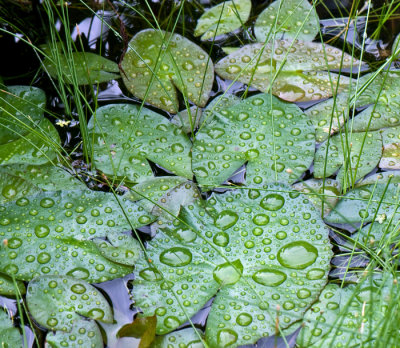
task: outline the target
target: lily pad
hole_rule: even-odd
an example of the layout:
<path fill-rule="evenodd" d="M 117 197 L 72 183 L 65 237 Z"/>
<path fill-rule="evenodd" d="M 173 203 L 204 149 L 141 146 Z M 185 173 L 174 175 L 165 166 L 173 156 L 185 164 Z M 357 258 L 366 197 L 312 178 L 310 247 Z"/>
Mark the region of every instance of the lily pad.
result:
<path fill-rule="evenodd" d="M 7 164 L 16 164 L 20 163 L 24 164 L 28 163 L 33 164 L 43 164 L 55 159 L 60 142 L 59 134 L 55 128 L 49 120 L 43 118 L 31 132 L 16 139 L 7 143 L 0 145 L 0 165 Z"/>
<path fill-rule="evenodd" d="M 23 347 L 23 341 L 20 333 L 18 329 L 14 327 L 12 321 L 6 313 L 2 310 L 0 310 L 0 343 L 1 347 L 8 348 L 16 348 Z"/>
<path fill-rule="evenodd" d="M 97 343 L 96 347 L 102 346 L 102 337 L 95 321 L 88 321 L 82 317 L 107 323 L 113 323 L 113 316 L 111 307 L 101 292 L 87 282 L 70 277 L 52 276 L 42 276 L 36 278 L 29 283 L 26 299 L 28 308 L 35 321 L 47 329 L 58 331 L 54 337 L 50 333 L 48 337 L 50 340 L 57 343 L 57 347 L 62 347 L 62 341 L 70 343 L 69 347 L 76 347 L 80 346 L 91 347 L 93 343 Z M 78 342 L 73 342 L 74 335 Z M 82 344 L 75 345 L 81 340 Z"/>
<path fill-rule="evenodd" d="M 380 132 L 369 132 L 367 133 L 359 133 L 341 134 L 335 135 L 323 143 L 316 153 L 314 163 L 314 177 L 321 178 L 331 176 L 338 170 L 337 179 L 341 184 L 344 189 L 353 185 L 358 180 L 373 170 L 379 163 L 382 153 L 382 140 Z"/>
<path fill-rule="evenodd" d="M 231 107 L 214 113 L 213 118 L 197 133 L 193 148 L 192 168 L 199 184 L 206 186 L 218 186 L 231 176 L 236 170 L 246 163 L 246 181 L 248 185 L 261 186 L 273 181 L 286 181 L 292 183 L 304 173 L 311 164 L 315 146 L 314 130 L 307 118 L 297 106 L 283 102 L 268 94 L 259 94 L 244 100 Z"/>
<path fill-rule="evenodd" d="M 305 181 L 294 184 L 293 187 L 296 190 L 306 194 L 315 207 L 322 212 L 323 208 L 323 216 L 327 215 L 334 207 L 338 201 L 341 190 L 340 182 L 330 179 L 310 179 Z"/>
<path fill-rule="evenodd" d="M 203 334 L 200 330 L 196 329 L 198 333 L 192 328 L 186 328 L 181 330 L 170 333 L 166 335 L 161 336 L 157 336 L 151 347 L 154 348 L 203 348 L 204 346 L 200 338 L 201 336 L 203 339 Z"/>
<path fill-rule="evenodd" d="M 68 190 L 81 189 L 86 188 L 85 184 L 80 181 L 65 170 L 53 164 L 49 163 L 40 166 L 36 165 L 22 164 L 6 165 L 0 166 L 0 193 L 0 203 L 15 200 L 28 195 L 33 195 L 42 191 L 42 190 L 51 191 L 55 191 L 64 189 Z"/>
<path fill-rule="evenodd" d="M 94 150 L 94 164 L 107 175 L 120 177 L 136 183 L 153 176 L 149 160 L 180 176 L 192 178 L 190 153 L 191 143 L 183 131 L 172 124 L 164 117 L 148 109 L 128 104 L 111 104 L 98 108 L 88 123 L 89 135 L 94 138 L 93 146 Z"/>
<path fill-rule="evenodd" d="M 207 102 L 214 80 L 213 64 L 207 53 L 201 48 L 183 36 L 167 32 L 147 29 L 136 34 L 129 43 L 129 47 L 121 64 L 123 70 L 122 77 L 127 89 L 135 96 L 159 108 L 172 113 L 177 113 L 179 103 L 175 87 L 188 99 L 197 105 L 203 107 Z"/>
<path fill-rule="evenodd" d="M 276 0 L 269 5 L 258 17 L 254 27 L 254 31 L 258 42 L 263 42 L 268 41 L 274 38 L 279 39 L 298 39 L 304 41 L 312 41 L 319 31 L 319 19 L 314 6 L 311 6 L 307 0 Z"/>
<path fill-rule="evenodd" d="M 27 86 L 9 86 L 6 91 L 0 91 L 0 150 L 2 145 L 15 141 L 31 132 L 37 125 L 43 117 L 44 113 L 44 109 L 46 102 L 46 97 L 44 91 L 38 88 Z"/>
<path fill-rule="evenodd" d="M 325 283 L 332 253 L 328 237 L 328 231 L 315 208 L 303 197 L 294 197 L 287 186 L 274 184 L 266 187 L 268 192 L 253 190 L 243 192 L 234 191 L 219 195 L 213 194 L 206 204 L 206 211 L 200 202 L 182 209 L 178 220 L 168 228 L 160 230 L 156 237 L 148 243 L 147 258 L 138 260 L 132 294 L 136 303 L 143 311 L 145 316 L 157 315 L 157 334 L 164 334 L 173 330 L 186 321 L 205 305 L 209 299 L 216 296 L 207 321 L 206 340 L 210 347 L 236 346 L 256 342 L 261 336 L 275 333 L 275 309 L 280 305 L 283 327 L 288 326 L 299 318 L 314 300 Z"/>
<path fill-rule="evenodd" d="M 217 74 L 226 79 L 237 80 L 252 86 L 265 93 L 271 90 L 273 94 L 288 101 L 304 101 L 317 100 L 329 97 L 336 91 L 336 85 L 339 81 L 338 94 L 346 89 L 350 83 L 350 78 L 332 73 L 328 74 L 326 70 L 336 69 L 349 67 L 361 63 L 349 55 L 334 47 L 324 44 L 309 42 L 281 40 L 276 40 L 265 45 L 260 43 L 246 45 L 219 61 L 215 67 Z"/>
<path fill-rule="evenodd" d="M 15 284 L 13 280 L 13 279 L 8 276 L 4 274 L 0 273 L 0 295 L 9 296 L 13 296 L 17 295 L 20 296 L 25 294 L 26 290 L 24 283 L 20 281 L 15 281 Z"/>
<path fill-rule="evenodd" d="M 246 23 L 249 18 L 251 9 L 251 0 L 235 0 L 233 1 L 225 1 L 209 9 L 199 18 L 194 34 L 196 36 L 202 35 L 201 40 L 203 41 L 212 39 L 223 34 L 229 33 L 239 28 Z"/>
<path fill-rule="evenodd" d="M 47 57 L 43 62 L 43 66 L 45 70 L 52 78 L 57 79 L 62 76 L 64 82 L 81 85 L 101 83 L 120 78 L 119 69 L 118 64 L 99 55 L 89 52 L 75 52 L 71 53 L 66 56 L 60 52 L 55 56 Z"/>
<path fill-rule="evenodd" d="M 100 282 L 124 276 L 132 271 L 133 266 L 138 256 L 138 244 L 131 236 L 122 236 L 124 243 L 119 240 L 118 232 L 128 231 L 152 222 L 154 218 L 132 202 L 121 197 L 118 202 L 113 194 L 86 190 L 68 191 L 44 192 L 31 197 L 24 197 L 16 201 L 10 202 L 0 206 L 0 236 L 8 242 L 0 244 L 0 271 L 21 280 L 28 281 L 41 274 L 69 275 L 92 282 Z M 98 246 L 106 238 L 116 249 L 112 252 L 103 254 Z M 127 261 L 121 262 L 121 252 Z M 121 208 L 125 210 L 127 217 L 123 214 Z"/>
<path fill-rule="evenodd" d="M 312 306 L 305 316 L 304 327 L 301 331 L 296 342 L 299 347 L 329 347 L 375 345 L 384 331 L 386 337 L 391 337 L 383 323 L 394 298 L 390 295 L 396 293 L 397 287 L 390 275 L 375 274 L 366 276 L 359 285 L 350 285 L 344 288 L 334 284 L 328 285 L 322 292 L 319 301 Z"/>

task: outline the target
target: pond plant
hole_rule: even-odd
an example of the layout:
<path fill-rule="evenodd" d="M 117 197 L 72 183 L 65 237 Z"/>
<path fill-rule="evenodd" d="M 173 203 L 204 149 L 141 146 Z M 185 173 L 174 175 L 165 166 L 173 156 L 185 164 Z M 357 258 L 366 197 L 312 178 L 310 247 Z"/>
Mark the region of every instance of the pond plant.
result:
<path fill-rule="evenodd" d="M 0 45 L 10 47 L 11 58 L 20 50 L 32 60 L 27 70 L 22 66 L 18 75 L 2 63 L 0 75 L 0 298 L 0 342 L 2 347 L 264 347 L 397 347 L 399 343 L 400 298 L 398 263 L 400 184 L 400 88 L 398 22 L 400 4 L 397 0 L 344 2 L 295 0 L 255 1 L 107 1 L 37 2 L 14 0 L 0 10 Z"/>

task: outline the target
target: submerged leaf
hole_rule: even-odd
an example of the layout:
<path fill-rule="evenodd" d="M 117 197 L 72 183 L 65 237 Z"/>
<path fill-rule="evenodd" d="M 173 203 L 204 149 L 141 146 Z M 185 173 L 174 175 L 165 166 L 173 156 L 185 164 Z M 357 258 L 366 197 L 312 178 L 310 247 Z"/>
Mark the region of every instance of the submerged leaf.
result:
<path fill-rule="evenodd" d="M 272 335 L 275 331 L 275 309 L 280 306 L 283 326 L 287 326 L 299 318 L 308 306 L 313 302 L 326 280 L 331 254 L 328 232 L 315 208 L 303 197 L 293 197 L 288 186 L 278 185 L 266 186 L 268 193 L 261 194 L 256 189 L 244 192 L 235 191 L 212 196 L 206 204 L 205 212 L 200 203 L 182 209 L 179 221 L 160 231 L 154 239 L 148 243 L 147 256 L 151 262 L 144 258 L 138 261 L 132 296 L 146 316 L 157 315 L 157 334 L 164 334 L 173 330 L 189 319 L 212 297 L 216 296 L 207 321 L 206 340 L 210 347 L 236 346 L 255 342 L 263 335 Z"/>
<path fill-rule="evenodd" d="M 201 40 L 203 41 L 212 39 L 223 34 L 229 33 L 241 27 L 245 23 L 246 23 L 250 15 L 251 7 L 251 0 L 234 0 L 232 1 L 225 1 L 209 9 L 202 15 L 198 21 L 194 34 L 196 36 L 202 35 Z"/>
<path fill-rule="evenodd" d="M 121 64 L 124 72 L 122 76 L 125 85 L 132 94 L 161 109 L 174 113 L 178 112 L 178 99 L 175 87 L 183 93 L 184 97 L 190 100 L 197 105 L 203 107 L 208 100 L 214 79 L 213 63 L 207 53 L 198 46 L 181 35 L 150 29 L 146 29 L 136 34 L 129 43 L 129 47 Z"/>
<path fill-rule="evenodd" d="M 132 323 L 124 325 L 118 332 L 117 335 L 119 338 L 124 337 L 131 337 L 140 338 L 139 348 L 147 348 L 151 346 L 153 347 L 155 346 L 150 344 L 155 340 L 157 316 L 153 316 L 151 317 L 136 317 Z"/>
<path fill-rule="evenodd" d="M 0 346 L 6 348 L 16 348 L 23 347 L 23 341 L 19 331 L 16 327 L 14 327 L 12 321 L 7 314 L 7 313 L 0 309 Z"/>
<path fill-rule="evenodd" d="M 29 283 L 26 299 L 28 308 L 34 319 L 42 326 L 51 330 L 62 331 L 54 336 L 50 333 L 48 337 L 50 341 L 60 343 L 65 341 L 75 347 L 74 336 L 84 341 L 78 346 L 91 347 L 93 343 L 98 343 L 94 347 L 98 347 L 102 342 L 100 331 L 94 321 L 88 321 L 82 317 L 107 323 L 113 323 L 113 318 L 112 309 L 107 301 L 100 291 L 83 280 L 78 280 L 71 277 L 53 276 L 42 276 L 36 278 Z"/>
<path fill-rule="evenodd" d="M 197 133 L 193 148 L 192 168 L 200 185 L 211 186 L 218 186 L 231 176 L 236 170 L 246 163 L 246 182 L 252 186 L 262 186 L 270 182 L 279 181 L 293 182 L 300 177 L 312 163 L 315 145 L 313 128 L 301 110 L 295 105 L 283 102 L 268 94 L 259 94 L 248 98 L 233 106 L 215 113 L 202 129 Z"/>
<path fill-rule="evenodd" d="M 100 282 L 124 276 L 132 271 L 132 265 L 137 258 L 139 249 L 136 241 L 131 236 L 119 235 L 118 233 L 148 224 L 154 220 L 152 216 L 133 203 L 123 198 L 116 199 L 113 194 L 86 190 L 72 191 L 44 192 L 32 197 L 23 197 L 14 202 L 10 202 L 0 206 L 0 232 L 4 240 L 0 247 L 0 271 L 21 280 L 28 281 L 41 274 L 52 274 L 69 275 L 92 282 Z M 108 238 L 108 242 L 115 247 L 114 252 L 109 252 L 107 247 L 104 256 L 98 246 L 104 238 Z M 126 211 L 127 217 L 122 213 L 122 208 Z M 97 238 L 101 240 L 95 242 Z"/>
<path fill-rule="evenodd" d="M 46 72 L 48 72 L 51 77 L 55 79 L 62 77 L 62 81 L 72 84 L 84 85 L 101 83 L 120 78 L 118 64 L 99 55 L 89 52 L 75 52 L 65 55 L 60 52 L 55 56 L 50 56 L 43 61 L 43 66 Z"/>
<path fill-rule="evenodd" d="M 153 176 L 148 160 L 157 164 L 177 175 L 189 178 L 193 176 L 191 169 L 191 160 L 189 155 L 191 147 L 191 142 L 183 132 L 164 117 L 148 109 L 129 104 L 111 104 L 98 108 L 88 123 L 89 134 L 94 138 L 94 164 L 107 175 L 125 178 L 129 181 L 136 183 Z"/>
<path fill-rule="evenodd" d="M 215 67 L 216 71 L 221 77 L 232 80 L 237 80 L 252 86 L 263 92 L 267 92 L 271 89 L 274 94 L 289 101 L 303 101 L 316 100 L 330 96 L 337 92 L 343 91 L 350 84 L 350 78 L 322 71 L 349 67 L 361 63 L 349 55 L 334 47 L 324 44 L 309 42 L 281 40 L 276 40 L 265 45 L 259 43 L 246 45 L 219 61 Z M 336 85 L 340 82 L 338 90 Z"/>
<path fill-rule="evenodd" d="M 382 140 L 379 132 L 362 133 L 338 134 L 325 141 L 317 151 L 315 155 L 314 166 L 314 177 L 319 178 L 328 177 L 334 174 L 338 169 L 337 179 L 341 184 L 344 189 L 353 185 L 359 179 L 363 177 L 374 169 L 379 162 L 382 152 Z"/>
<path fill-rule="evenodd" d="M 298 39 L 304 41 L 312 41 L 319 31 L 319 19 L 314 6 L 311 6 L 307 0 L 275 0 L 259 15 L 255 24 L 254 31 L 258 42 L 263 42 L 268 41 L 274 38 L 281 39 Z"/>

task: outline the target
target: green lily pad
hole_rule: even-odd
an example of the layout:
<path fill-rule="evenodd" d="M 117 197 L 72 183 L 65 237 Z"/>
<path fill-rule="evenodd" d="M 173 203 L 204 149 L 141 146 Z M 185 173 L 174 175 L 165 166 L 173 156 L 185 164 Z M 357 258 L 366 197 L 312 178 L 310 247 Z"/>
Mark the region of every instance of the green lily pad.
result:
<path fill-rule="evenodd" d="M 280 314 L 284 328 L 299 319 L 306 309 L 314 300 L 325 283 L 332 253 L 328 237 L 328 230 L 324 225 L 317 210 L 303 197 L 293 196 L 286 185 L 269 185 L 263 194 L 257 190 L 228 192 L 222 195 L 214 195 L 206 202 L 206 211 L 200 202 L 182 209 L 178 220 L 168 228 L 160 230 L 156 237 L 148 243 L 147 259 L 141 258 L 137 264 L 132 294 L 136 303 L 143 311 L 145 316 L 157 315 L 157 334 L 165 334 L 175 329 L 202 308 L 207 301 L 216 296 L 207 321 L 206 340 L 209 347 L 222 347 L 253 343 L 263 335 L 272 335 L 275 331 L 275 311 L 278 305 L 282 310 Z"/>
<path fill-rule="evenodd" d="M 347 135 L 343 133 L 335 135 L 323 143 L 315 154 L 314 167 L 314 177 L 319 178 L 327 177 L 333 175 L 338 169 L 337 179 L 341 184 L 344 189 L 353 185 L 359 179 L 363 177 L 374 169 L 379 163 L 382 153 L 382 140 L 380 132 L 370 132 L 366 133 L 351 133 Z"/>
<path fill-rule="evenodd" d="M 23 347 L 23 341 L 20 333 L 18 329 L 14 327 L 12 321 L 7 314 L 7 313 L 0 309 L 0 344 L 2 348 L 16 348 Z"/>
<path fill-rule="evenodd" d="M 49 163 L 40 166 L 36 165 L 20 164 L 6 165 L 0 166 L 0 203 L 4 203 L 8 201 L 16 200 L 24 196 L 33 195 L 42 191 L 43 190 L 49 191 L 82 189 L 86 188 L 85 184 L 80 181 L 65 170 L 53 164 Z"/>
<path fill-rule="evenodd" d="M 258 42 L 263 42 L 268 41 L 274 38 L 281 39 L 298 39 L 304 41 L 312 41 L 319 31 L 319 19 L 314 6 L 311 6 L 307 0 L 276 0 L 269 5 L 258 17 L 254 27 L 254 31 Z"/>
<path fill-rule="evenodd" d="M 9 164 L 16 164 L 20 163 L 24 164 L 28 163 L 33 164 L 43 164 L 55 159 L 60 142 L 59 134 L 55 128 L 49 120 L 43 118 L 31 132 L 5 144 L 0 145 L 0 165 Z"/>
<path fill-rule="evenodd" d="M 248 185 L 261 186 L 273 181 L 286 181 L 292 183 L 311 165 L 315 147 L 314 130 L 307 118 L 297 106 L 283 102 L 268 94 L 258 94 L 243 101 L 231 107 L 214 113 L 213 118 L 197 133 L 193 148 L 192 168 L 199 184 L 206 186 L 218 186 L 231 176 L 236 170 L 246 163 L 246 181 Z"/>
<path fill-rule="evenodd" d="M 148 109 L 128 104 L 110 104 L 97 109 L 88 124 L 89 135 L 93 137 L 94 159 L 95 166 L 107 175 L 120 177 L 136 183 L 150 177 L 154 177 L 148 160 L 158 164 L 177 175 L 192 179 L 190 152 L 191 143 L 183 131 L 172 124 L 164 117 Z"/>
<path fill-rule="evenodd" d="M 122 77 L 127 89 L 135 96 L 154 106 L 172 113 L 177 113 L 179 104 L 175 86 L 184 96 L 195 104 L 202 107 L 207 103 L 214 79 L 213 63 L 207 53 L 193 42 L 178 34 L 150 29 L 146 29 L 136 34 L 129 43 L 129 47 L 121 64 L 123 70 Z"/>
<path fill-rule="evenodd" d="M 374 219 L 384 215 L 390 220 L 393 214 L 397 211 L 397 207 L 400 197 L 398 183 L 373 183 L 371 182 L 348 191 L 339 201 L 335 207 L 325 219 L 329 223 L 333 223 L 337 224 L 348 223 L 353 224 L 356 229 L 361 226 L 360 224 L 374 221 Z"/>
<path fill-rule="evenodd" d="M 78 323 L 74 324 L 69 332 L 59 331 L 54 332 L 49 332 L 46 337 L 46 341 L 51 347 L 58 348 L 68 347 L 72 348 L 93 347 L 101 347 L 104 345 L 100 329 L 96 323 L 92 321 L 80 320 Z"/>
<path fill-rule="evenodd" d="M 318 43 L 282 40 L 276 40 L 265 45 L 260 43 L 246 45 L 219 61 L 215 67 L 217 74 L 226 79 L 235 80 L 248 84 L 264 92 L 271 90 L 274 95 L 291 102 L 317 100 L 329 97 L 336 91 L 336 85 L 339 81 L 338 94 L 346 89 L 350 82 L 349 78 L 332 73 L 328 74 L 325 70 L 339 69 L 341 64 L 343 69 L 361 63 L 349 55 L 336 48 Z"/>
<path fill-rule="evenodd" d="M 68 191 L 44 192 L 31 197 L 24 197 L 0 206 L 0 233 L 7 242 L 0 245 L 0 272 L 5 273 L 18 279 L 28 281 L 41 274 L 69 275 L 92 282 L 100 282 L 124 276 L 132 271 L 132 267 L 138 256 L 138 244 L 131 236 L 122 236 L 124 243 L 120 242 L 118 233 L 148 224 L 154 220 L 152 216 L 133 203 L 121 197 L 119 201 L 130 220 L 129 224 L 116 198 L 111 193 L 97 192 L 86 190 Z M 106 248 L 104 256 L 99 246 L 105 237 L 113 247 L 118 249 Z M 126 257 L 127 261 L 121 262 L 121 253 Z"/>
<path fill-rule="evenodd" d="M 310 179 L 294 184 L 292 187 L 296 190 L 306 194 L 315 207 L 322 212 L 323 208 L 323 216 L 327 215 L 331 211 L 338 201 L 341 190 L 340 182 L 330 179 Z"/>
<path fill-rule="evenodd" d="M 37 125 L 43 117 L 46 98 L 44 91 L 38 88 L 26 86 L 9 86 L 6 91 L 0 91 L 0 150 L 2 145 L 15 141 L 31 132 Z"/>
<path fill-rule="evenodd" d="M 54 338 L 50 332 L 49 336 L 50 340 L 57 343 L 56 347 L 62 347 L 61 341 L 69 342 L 72 347 L 84 346 L 89 348 L 93 342 L 102 342 L 101 334 L 94 320 L 100 321 L 106 323 L 113 323 L 113 317 L 112 309 L 107 301 L 100 291 L 86 282 L 72 277 L 60 276 L 42 276 L 34 279 L 30 282 L 27 291 L 26 299 L 28 308 L 35 321 L 44 327 L 51 330 L 58 331 Z M 78 340 L 82 340 L 82 344 L 77 345 L 72 338 L 76 335 Z M 84 317 L 92 320 L 89 322 Z M 57 334 L 60 332 L 65 334 Z"/>
<path fill-rule="evenodd" d="M 397 336 L 396 332 L 387 332 L 382 322 L 388 314 L 388 309 L 394 300 L 391 295 L 396 293 L 398 286 L 394 284 L 391 275 L 376 274 L 365 277 L 359 285 L 350 285 L 344 288 L 334 284 L 330 284 L 323 290 L 319 299 L 307 312 L 303 324 L 304 326 L 297 339 L 296 344 L 300 347 L 340 347 L 345 346 L 349 347 L 362 346 L 375 346 L 380 336 L 384 332 L 386 337 L 390 337 L 390 334 L 394 334 L 393 338 Z M 393 345 L 395 340 L 391 340 Z"/>
<path fill-rule="evenodd" d="M 190 327 L 161 336 L 157 336 L 151 347 L 152 348 L 203 348 L 204 346 L 200 338 L 201 336 L 203 339 L 203 334 L 200 330 L 196 329 L 197 333 L 194 329 Z"/>
<path fill-rule="evenodd" d="M 45 70 L 52 78 L 57 79 L 62 76 L 64 82 L 81 85 L 94 84 L 110 81 L 111 80 L 120 78 L 119 69 L 118 64 L 99 55 L 89 52 L 74 52 L 66 56 L 60 52 L 55 56 L 47 57 L 43 62 L 43 66 Z"/>
<path fill-rule="evenodd" d="M 225 1 L 209 9 L 199 18 L 194 34 L 196 36 L 202 35 L 201 40 L 203 41 L 212 39 L 223 34 L 229 33 L 239 28 L 246 23 L 249 18 L 251 9 L 251 0 L 235 0 L 233 1 Z"/>
<path fill-rule="evenodd" d="M 8 276 L 4 274 L 0 273 L 0 295 L 9 296 L 13 296 L 17 295 L 20 296 L 25 294 L 26 290 L 24 283 L 20 281 L 15 281 L 15 284 L 13 280 L 13 279 Z"/>

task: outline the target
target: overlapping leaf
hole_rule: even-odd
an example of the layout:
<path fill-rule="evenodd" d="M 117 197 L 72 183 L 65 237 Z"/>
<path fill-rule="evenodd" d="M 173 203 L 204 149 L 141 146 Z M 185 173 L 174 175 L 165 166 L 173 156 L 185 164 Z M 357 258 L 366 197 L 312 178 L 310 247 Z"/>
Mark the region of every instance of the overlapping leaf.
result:
<path fill-rule="evenodd" d="M 259 15 L 255 24 L 254 31 L 258 42 L 264 42 L 273 38 L 282 39 L 298 39 L 304 41 L 312 41 L 319 31 L 319 19 L 314 7 L 306 0 L 275 0 Z"/>
<path fill-rule="evenodd" d="M 289 194 L 290 187 L 278 185 L 266 186 L 268 193 L 252 190 L 244 192 L 235 191 L 210 197 L 205 212 L 200 204 L 182 208 L 179 221 L 162 231 L 148 244 L 147 257 L 151 262 L 144 258 L 138 261 L 136 277 L 133 283 L 133 297 L 146 316 L 157 315 L 157 334 L 171 332 L 198 311 L 211 298 L 216 295 L 207 321 L 206 340 L 210 347 L 224 347 L 256 342 L 262 335 L 272 335 L 275 331 L 275 310 L 278 304 L 282 310 L 280 314 L 285 327 L 298 319 L 315 298 L 325 283 L 331 255 L 328 232 L 315 208 L 302 196 Z"/>
<path fill-rule="evenodd" d="M 25 294 L 26 290 L 24 283 L 21 281 L 15 281 L 14 283 L 13 279 L 8 276 L 4 274 L 0 273 L 0 295 L 11 296 L 16 296 L 16 295 L 20 296 Z"/>
<path fill-rule="evenodd" d="M 276 40 L 265 44 L 261 43 L 246 45 L 219 61 L 216 65 L 215 70 L 221 77 L 232 80 L 237 80 L 252 86 L 263 92 L 269 91 L 283 99 L 290 101 L 303 101 L 316 100 L 332 96 L 336 91 L 341 93 L 350 83 L 350 79 L 346 77 L 327 72 L 329 70 L 348 67 L 359 64 L 360 62 L 338 49 L 325 44 L 298 41 Z M 339 81 L 339 87 L 335 86 Z"/>
<path fill-rule="evenodd" d="M 199 18 L 194 34 L 196 36 L 201 36 L 202 41 L 208 40 L 213 38 L 233 31 L 241 27 L 245 23 L 246 23 L 250 15 L 251 7 L 251 0 L 234 0 L 232 1 L 225 1 L 209 9 Z"/>
<path fill-rule="evenodd" d="M 122 76 L 125 85 L 132 94 L 148 103 L 166 111 L 174 113 L 178 112 L 178 98 L 175 86 L 187 98 L 197 105 L 204 107 L 208 99 L 214 79 L 213 63 L 206 52 L 188 39 L 178 34 L 147 29 L 136 34 L 129 43 L 129 47 L 121 64 L 124 72 Z"/>
<path fill-rule="evenodd" d="M 29 280 L 41 274 L 54 274 L 67 275 L 93 282 L 100 282 L 120 277 L 130 273 L 139 255 L 139 243 L 130 236 L 118 234 L 149 223 L 155 219 L 141 208 L 124 198 L 119 198 L 119 203 L 112 193 L 96 192 L 86 190 L 68 191 L 44 192 L 34 196 L 24 197 L 0 206 L 0 233 L 7 242 L 0 245 L 0 271 L 21 280 Z M 122 213 L 120 203 L 125 210 L 127 217 Z M 126 220 L 129 216 L 130 223 Z M 106 243 L 105 249 L 102 242 Z"/>
<path fill-rule="evenodd" d="M 241 166 L 246 163 L 246 183 L 251 186 L 262 186 L 270 182 L 279 181 L 294 182 L 311 165 L 315 147 L 314 130 L 305 116 L 297 106 L 283 102 L 268 94 L 259 94 L 243 101 L 229 108 L 216 112 L 202 129 L 197 134 L 193 149 L 192 168 L 199 184 L 209 186 L 216 186 L 223 183 L 227 179 Z"/>
<path fill-rule="evenodd" d="M 18 329 L 14 327 L 12 321 L 7 314 L 7 313 L 0 309 L 0 345 L 5 348 L 16 348 L 23 347 L 23 343 L 22 338 Z"/>
<path fill-rule="evenodd" d="M 89 133 L 94 139 L 94 164 L 107 175 L 121 177 L 135 183 L 149 177 L 154 177 L 148 160 L 152 161 L 177 175 L 188 178 L 192 177 L 190 158 L 189 154 L 192 143 L 182 131 L 162 116 L 148 109 L 129 104 L 110 104 L 97 109 L 88 124 Z"/>
<path fill-rule="evenodd" d="M 42 276 L 36 278 L 30 282 L 27 291 L 27 305 L 32 316 L 40 325 L 48 329 L 56 331 L 55 335 L 49 333 L 46 338 L 48 342 L 53 344 L 57 347 L 98 347 L 102 346 L 102 337 L 99 329 L 94 320 L 100 321 L 106 323 L 113 323 L 113 318 L 112 309 L 107 301 L 100 291 L 83 280 L 78 280 L 71 277 L 51 276 Z"/>

